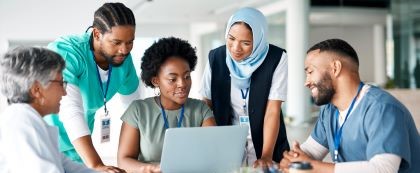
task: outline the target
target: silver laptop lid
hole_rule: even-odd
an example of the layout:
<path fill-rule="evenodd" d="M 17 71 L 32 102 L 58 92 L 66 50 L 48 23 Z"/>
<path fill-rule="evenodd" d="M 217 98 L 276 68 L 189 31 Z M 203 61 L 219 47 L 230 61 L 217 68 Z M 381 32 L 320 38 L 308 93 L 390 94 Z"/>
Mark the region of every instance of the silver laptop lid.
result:
<path fill-rule="evenodd" d="M 248 134 L 248 126 L 217 126 L 213 127 L 200 127 L 178 128 L 171 128 L 166 130 L 161 160 L 161 169 L 163 173 L 228 173 L 237 170 L 241 167 L 243 155 L 245 150 L 246 138 Z"/>

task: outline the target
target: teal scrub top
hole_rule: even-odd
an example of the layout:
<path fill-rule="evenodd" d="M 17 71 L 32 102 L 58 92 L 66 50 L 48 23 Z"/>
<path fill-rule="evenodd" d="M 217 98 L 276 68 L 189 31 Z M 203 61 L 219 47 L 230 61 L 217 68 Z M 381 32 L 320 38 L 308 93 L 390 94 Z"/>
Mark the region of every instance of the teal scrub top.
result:
<path fill-rule="evenodd" d="M 86 33 L 82 35 L 74 35 L 61 37 L 48 45 L 48 48 L 56 52 L 62 56 L 66 62 L 66 66 L 63 72 L 63 76 L 64 80 L 79 87 L 82 98 L 84 110 L 84 117 L 91 132 L 93 131 L 96 111 L 104 105 L 103 98 L 103 94 L 100 88 L 97 70 L 97 66 L 92 53 L 90 41 L 91 33 Z M 138 88 L 139 80 L 132 59 L 131 54 L 129 54 L 121 65 L 117 67 L 112 67 L 109 88 L 106 96 L 106 100 L 109 101 L 117 92 L 123 95 L 128 95 L 134 92 Z M 57 116 L 52 115 L 44 118 L 50 125 L 58 126 L 59 130 L 59 138 L 60 150 L 70 157 L 70 158 L 79 156 L 75 152 L 74 148 L 69 139 L 62 123 Z M 102 83 L 104 89 L 106 89 L 106 83 Z M 67 152 L 73 149 L 73 153 Z"/>

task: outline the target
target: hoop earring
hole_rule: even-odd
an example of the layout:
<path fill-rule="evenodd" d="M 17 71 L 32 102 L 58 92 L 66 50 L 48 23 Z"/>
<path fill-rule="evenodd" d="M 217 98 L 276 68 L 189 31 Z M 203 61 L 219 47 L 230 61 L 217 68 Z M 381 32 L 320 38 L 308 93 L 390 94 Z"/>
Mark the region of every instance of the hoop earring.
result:
<path fill-rule="evenodd" d="M 160 96 L 160 89 L 156 88 L 154 88 L 154 92 L 155 96 Z"/>

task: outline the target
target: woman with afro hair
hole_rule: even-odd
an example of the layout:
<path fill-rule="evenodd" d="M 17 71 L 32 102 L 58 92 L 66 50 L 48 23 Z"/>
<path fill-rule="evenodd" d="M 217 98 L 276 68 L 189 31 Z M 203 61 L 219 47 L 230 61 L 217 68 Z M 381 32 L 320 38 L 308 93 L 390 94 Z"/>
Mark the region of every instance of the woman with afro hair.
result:
<path fill-rule="evenodd" d="M 118 151 L 118 165 L 129 172 L 160 172 L 160 163 L 165 131 L 167 128 L 184 127 L 212 126 L 216 125 L 211 109 L 206 104 L 199 100 L 188 98 L 192 82 L 190 73 L 194 70 L 197 60 L 196 52 L 187 41 L 182 40 L 178 38 L 171 37 L 169 38 L 163 38 L 159 40 L 146 50 L 142 58 L 141 71 L 141 77 L 144 83 L 149 87 L 159 90 L 161 92 L 157 96 L 135 101 L 128 108 L 121 118 L 123 122 L 121 129 L 120 139 Z"/>

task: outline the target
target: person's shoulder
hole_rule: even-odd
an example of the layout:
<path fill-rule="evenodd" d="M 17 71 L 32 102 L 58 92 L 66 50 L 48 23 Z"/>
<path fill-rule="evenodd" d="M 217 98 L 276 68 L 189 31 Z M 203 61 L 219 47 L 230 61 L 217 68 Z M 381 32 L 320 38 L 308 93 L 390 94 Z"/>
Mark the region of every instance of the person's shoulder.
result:
<path fill-rule="evenodd" d="M 401 111 L 409 114 L 409 112 L 405 106 L 396 98 L 392 95 L 386 91 L 378 87 L 374 86 L 370 86 L 370 87 L 367 93 L 366 94 L 366 98 L 370 103 L 375 105 L 378 106 L 388 107 L 391 106 L 395 108 L 400 109 Z"/>
<path fill-rule="evenodd" d="M 277 46 L 273 44 L 269 44 L 269 48 L 272 49 L 286 50 L 284 48 Z"/>
<path fill-rule="evenodd" d="M 192 105 L 196 105 L 194 106 L 199 105 L 206 104 L 201 100 L 193 98 L 187 98 L 187 100 L 185 104 Z"/>
<path fill-rule="evenodd" d="M 222 45 L 220 46 L 215 48 L 210 51 L 215 51 L 226 50 L 226 45 Z"/>
<path fill-rule="evenodd" d="M 83 33 L 85 34 L 77 35 L 70 35 L 62 36 L 57 39 L 49 44 L 48 47 L 49 48 L 55 50 L 65 49 L 68 50 L 81 49 L 85 49 L 89 47 L 89 45 L 90 33 Z"/>
<path fill-rule="evenodd" d="M 71 43 L 77 44 L 78 43 L 82 43 L 89 42 L 91 33 L 84 33 L 82 34 L 77 34 L 79 35 L 74 34 L 62 36 L 58 38 L 58 39 L 54 41 L 56 42 Z"/>
<path fill-rule="evenodd" d="M 41 117 L 35 117 L 39 115 L 38 114 L 30 105 L 22 103 L 15 103 L 17 104 L 12 104 L 6 107 L 1 116 L 1 127 L 6 127 L 7 125 L 10 129 L 11 126 L 16 127 L 23 127 L 32 126 L 36 124 L 40 124 L 42 121 Z"/>
<path fill-rule="evenodd" d="M 226 45 L 223 45 L 211 50 L 208 55 L 210 68 L 213 68 L 214 64 L 224 64 L 225 63 L 226 51 Z M 217 66 L 219 65 L 215 65 Z"/>
<path fill-rule="evenodd" d="M 204 101 L 198 99 L 192 98 L 188 98 L 185 104 L 185 107 L 187 107 L 191 109 L 202 109 L 208 107 L 204 102 Z"/>
<path fill-rule="evenodd" d="M 12 122 L 14 117 L 13 113 L 14 113 L 16 109 L 13 103 L 12 105 L 8 105 L 2 112 L 1 116 L 0 117 L 0 128 L 5 126 L 11 123 L 11 120 Z M 19 118 L 19 114 L 16 114 L 16 117 Z"/>
<path fill-rule="evenodd" d="M 155 97 L 147 97 L 149 98 L 140 99 L 136 100 L 141 104 L 146 104 L 150 105 L 151 104 L 155 104 L 156 102 L 156 101 Z"/>
<path fill-rule="evenodd" d="M 147 98 L 143 99 L 133 100 L 129 106 L 125 111 L 124 115 L 123 115 L 122 119 L 127 119 L 127 117 L 135 117 L 144 119 L 145 118 L 149 117 L 151 112 L 154 112 L 159 110 L 157 106 L 155 105 L 154 100 L 153 98 Z"/>
<path fill-rule="evenodd" d="M 211 112 L 211 110 L 205 102 L 201 100 L 193 98 L 188 98 L 185 104 L 184 103 L 185 113 L 188 114 L 190 116 L 200 117 L 203 116 L 210 115 L 209 112 Z M 213 115 L 212 113 L 210 114 Z"/>
<path fill-rule="evenodd" d="M 370 85 L 367 93 L 366 94 L 366 98 L 370 100 L 375 100 L 375 102 L 385 104 L 392 104 L 399 103 L 399 102 L 396 98 L 386 91 L 378 87 L 371 85 Z"/>
<path fill-rule="evenodd" d="M 22 114 L 29 112 L 28 109 L 30 106 L 28 104 L 18 103 L 14 103 L 9 105 L 5 108 L 5 109 L 2 114 L 4 114 L 3 117 L 7 117 L 11 116 L 14 117 L 18 117 L 22 116 Z"/>
<path fill-rule="evenodd" d="M 224 55 L 225 55 L 226 49 L 226 45 L 221 45 L 223 46 L 220 46 L 211 50 L 210 49 L 209 56 L 210 57 L 217 55 L 216 56 L 223 54 Z"/>
<path fill-rule="evenodd" d="M 323 119 L 328 116 L 332 115 L 331 111 L 332 112 L 333 112 L 337 109 L 336 108 L 333 104 L 330 103 L 320 106 L 319 113 L 319 118 L 322 118 Z"/>
<path fill-rule="evenodd" d="M 269 44 L 269 51 L 278 51 L 285 52 L 286 54 L 286 50 L 284 48 L 271 44 Z"/>
<path fill-rule="evenodd" d="M 154 102 L 154 98 L 152 97 L 148 97 L 150 98 L 141 99 L 133 100 L 131 104 L 132 105 L 136 107 L 143 107 L 147 106 L 145 107 L 152 105 Z"/>

